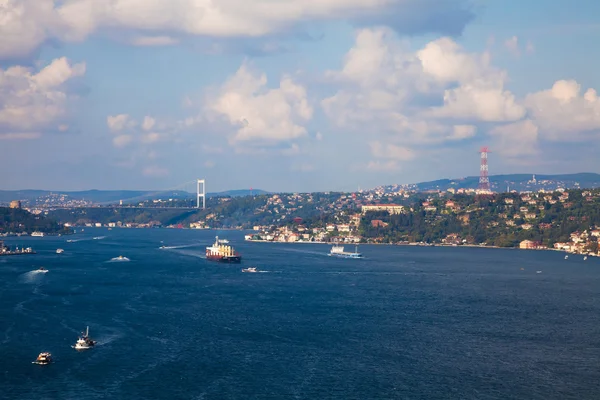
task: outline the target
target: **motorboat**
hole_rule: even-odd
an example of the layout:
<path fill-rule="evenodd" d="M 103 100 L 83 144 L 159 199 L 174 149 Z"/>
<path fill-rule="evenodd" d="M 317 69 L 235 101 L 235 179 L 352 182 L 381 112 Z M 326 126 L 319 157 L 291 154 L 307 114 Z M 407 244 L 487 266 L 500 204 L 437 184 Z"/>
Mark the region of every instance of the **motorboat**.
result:
<path fill-rule="evenodd" d="M 64 249 L 58 248 L 56 251 L 57 254 L 62 254 L 64 251 Z"/>
<path fill-rule="evenodd" d="M 39 354 L 35 361 L 32 362 L 32 363 L 40 365 L 46 365 L 51 363 L 52 361 L 52 357 L 51 353 L 47 352 L 43 352 Z"/>
<path fill-rule="evenodd" d="M 35 271 L 38 272 L 42 273 L 46 273 L 49 271 L 44 267 L 43 266 L 39 268 Z"/>
<path fill-rule="evenodd" d="M 258 272 L 256 267 L 250 267 L 242 269 L 242 273 L 243 272 L 253 273 Z"/>
<path fill-rule="evenodd" d="M 94 346 L 97 342 L 89 337 L 89 326 L 88 326 L 85 333 L 82 332 L 81 336 L 78 339 L 76 343 L 72 347 L 77 350 L 83 350 L 88 349 Z"/>
<path fill-rule="evenodd" d="M 121 255 L 120 256 L 113 258 L 112 261 L 130 261 L 130 259 Z"/>

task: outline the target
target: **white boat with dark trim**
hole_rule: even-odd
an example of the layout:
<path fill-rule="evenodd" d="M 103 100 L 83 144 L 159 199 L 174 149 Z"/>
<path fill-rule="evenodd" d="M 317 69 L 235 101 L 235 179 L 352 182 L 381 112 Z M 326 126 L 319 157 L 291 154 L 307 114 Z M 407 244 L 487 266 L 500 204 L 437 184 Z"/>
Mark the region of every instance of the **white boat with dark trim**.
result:
<path fill-rule="evenodd" d="M 242 272 L 253 273 L 254 273 L 258 272 L 256 267 L 250 267 L 242 269 Z"/>
<path fill-rule="evenodd" d="M 344 246 L 338 245 L 333 245 L 330 251 L 329 256 L 332 256 L 342 258 L 363 258 L 362 254 L 358 252 L 358 246 L 355 247 L 355 252 L 345 252 L 344 250 Z"/>
<path fill-rule="evenodd" d="M 97 342 L 89 337 L 89 326 L 88 326 L 85 333 L 82 332 L 81 336 L 78 339 L 76 343 L 72 347 L 77 350 L 83 350 L 88 349 L 94 346 Z"/>
<path fill-rule="evenodd" d="M 64 251 L 64 249 L 58 248 L 56 251 L 57 254 L 62 254 Z"/>

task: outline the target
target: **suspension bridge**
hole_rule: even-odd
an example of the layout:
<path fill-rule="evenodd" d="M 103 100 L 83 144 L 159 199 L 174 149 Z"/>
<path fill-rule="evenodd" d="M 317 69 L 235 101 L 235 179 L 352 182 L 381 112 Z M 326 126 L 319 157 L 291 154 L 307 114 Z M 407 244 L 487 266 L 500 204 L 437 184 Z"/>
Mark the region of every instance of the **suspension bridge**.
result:
<path fill-rule="evenodd" d="M 206 209 L 206 179 L 195 179 L 167 189 L 152 192 L 136 191 L 124 191 L 120 192 L 108 191 L 110 200 L 100 201 L 91 201 L 92 205 L 88 203 L 79 205 L 49 205 L 43 208 L 62 209 L 85 208 L 114 209 L 116 208 L 155 209 Z M 135 196 L 124 197 L 128 192 L 136 193 Z"/>

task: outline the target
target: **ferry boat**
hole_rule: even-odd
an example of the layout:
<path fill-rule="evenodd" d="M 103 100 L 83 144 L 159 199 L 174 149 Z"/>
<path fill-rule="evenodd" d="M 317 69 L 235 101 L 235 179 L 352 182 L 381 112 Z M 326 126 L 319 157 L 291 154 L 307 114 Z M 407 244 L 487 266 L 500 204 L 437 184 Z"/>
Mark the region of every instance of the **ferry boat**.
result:
<path fill-rule="evenodd" d="M 35 231 L 36 232 L 32 232 L 31 235 L 33 237 L 42 237 L 46 235 L 43 232 Z"/>
<path fill-rule="evenodd" d="M 241 272 L 254 273 L 258 272 L 256 267 L 249 267 L 241 270 L 243 271 Z"/>
<path fill-rule="evenodd" d="M 344 250 L 344 246 L 338 245 L 333 245 L 330 251 L 329 256 L 332 256 L 342 258 L 362 258 L 362 254 L 358 252 L 358 246 L 356 246 L 355 251 L 356 252 L 345 252 Z"/>
<path fill-rule="evenodd" d="M 231 246 L 221 244 L 217 235 L 215 243 L 212 246 L 206 247 L 206 256 L 207 260 L 220 262 L 225 263 L 241 263 L 241 255 L 234 250 Z"/>
<path fill-rule="evenodd" d="M 90 348 L 94 346 L 97 342 L 89 337 L 89 326 L 88 326 L 85 333 L 82 332 L 81 336 L 78 339 L 76 343 L 72 347 L 77 350 L 85 350 Z"/>
<path fill-rule="evenodd" d="M 32 363 L 40 365 L 46 365 L 51 363 L 52 361 L 52 357 L 51 353 L 47 352 L 43 352 L 39 354 L 35 361 L 32 362 Z"/>

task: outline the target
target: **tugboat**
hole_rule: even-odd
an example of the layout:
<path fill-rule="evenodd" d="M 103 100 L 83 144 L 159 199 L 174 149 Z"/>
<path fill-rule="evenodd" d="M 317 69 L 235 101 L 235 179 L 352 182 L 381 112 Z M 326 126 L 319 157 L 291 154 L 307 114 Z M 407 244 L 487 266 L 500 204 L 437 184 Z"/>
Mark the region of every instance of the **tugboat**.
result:
<path fill-rule="evenodd" d="M 88 349 L 94 346 L 97 342 L 89 337 L 89 326 L 88 326 L 85 333 L 82 332 L 81 336 L 78 339 L 76 343 L 72 347 L 77 350 L 83 350 Z"/>
<path fill-rule="evenodd" d="M 249 268 L 242 269 L 242 272 L 254 273 L 258 272 L 256 268 L 257 267 L 247 267 Z"/>
<path fill-rule="evenodd" d="M 330 256 L 338 257 L 343 258 L 363 258 L 362 254 L 358 252 L 358 246 L 356 246 L 355 251 L 356 252 L 345 252 L 344 250 L 344 246 L 337 245 L 333 245 L 331 249 L 329 255 Z"/>
<path fill-rule="evenodd" d="M 225 245 L 220 244 L 218 235 L 214 244 L 206 248 L 206 256 L 207 260 L 220 262 L 225 263 L 241 263 L 241 255 L 234 250 L 233 247 Z"/>
<path fill-rule="evenodd" d="M 38 355 L 38 356 L 35 361 L 32 362 L 33 364 L 44 365 L 50 364 L 52 361 L 52 357 L 51 353 L 47 352 L 43 352 Z"/>

